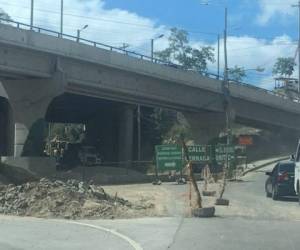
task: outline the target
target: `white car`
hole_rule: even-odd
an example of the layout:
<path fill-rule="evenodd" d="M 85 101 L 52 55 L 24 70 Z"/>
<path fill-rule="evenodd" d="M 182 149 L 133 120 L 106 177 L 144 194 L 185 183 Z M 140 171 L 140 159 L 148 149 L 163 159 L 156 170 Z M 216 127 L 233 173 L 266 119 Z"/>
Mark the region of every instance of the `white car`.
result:
<path fill-rule="evenodd" d="M 295 170 L 294 185 L 295 191 L 298 197 L 299 203 L 300 205 L 300 140 L 299 140 L 295 157 L 292 156 L 293 159 L 294 157 L 295 163 Z"/>

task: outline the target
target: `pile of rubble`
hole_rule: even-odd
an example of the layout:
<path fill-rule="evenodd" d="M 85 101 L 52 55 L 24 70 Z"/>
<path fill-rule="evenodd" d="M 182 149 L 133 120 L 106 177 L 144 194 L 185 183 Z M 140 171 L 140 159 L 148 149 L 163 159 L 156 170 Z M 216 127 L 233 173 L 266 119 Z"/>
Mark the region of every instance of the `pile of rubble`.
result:
<path fill-rule="evenodd" d="M 47 217 L 53 217 L 73 219 L 80 218 L 116 218 L 125 217 L 136 212 L 153 208 L 153 204 L 134 204 L 116 196 L 111 196 L 106 193 L 102 187 L 85 183 L 75 180 L 69 180 L 65 182 L 57 180 L 53 181 L 44 178 L 37 182 L 30 182 L 19 185 L 0 185 L 0 213 L 7 214 L 24 216 Z"/>

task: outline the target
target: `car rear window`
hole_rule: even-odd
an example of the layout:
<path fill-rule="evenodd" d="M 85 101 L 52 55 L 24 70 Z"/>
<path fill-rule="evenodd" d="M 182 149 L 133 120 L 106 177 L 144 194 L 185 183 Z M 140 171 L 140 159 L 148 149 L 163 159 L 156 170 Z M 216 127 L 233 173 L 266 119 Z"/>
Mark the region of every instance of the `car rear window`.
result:
<path fill-rule="evenodd" d="M 293 172 L 295 167 L 295 164 L 293 163 L 288 163 L 284 164 L 280 164 L 280 171 L 284 171 Z"/>

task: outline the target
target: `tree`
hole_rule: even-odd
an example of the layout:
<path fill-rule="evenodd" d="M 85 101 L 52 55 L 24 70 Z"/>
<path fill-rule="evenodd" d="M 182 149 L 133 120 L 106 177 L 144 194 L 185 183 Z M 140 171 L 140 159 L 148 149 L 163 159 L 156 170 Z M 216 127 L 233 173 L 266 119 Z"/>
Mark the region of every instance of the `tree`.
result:
<path fill-rule="evenodd" d="M 10 16 L 1 8 L 0 9 L 0 17 L 1 19 L 12 20 Z M 4 20 L 0 20 L 0 24 L 2 22 L 6 22 Z"/>
<path fill-rule="evenodd" d="M 273 72 L 272 70 L 273 75 L 276 75 L 282 77 L 289 77 L 293 74 L 294 70 L 294 68 L 296 65 L 295 61 L 294 63 L 294 58 L 290 57 L 279 57 L 281 58 L 277 58 L 277 60 L 273 68 Z"/>
<path fill-rule="evenodd" d="M 247 77 L 246 76 L 246 73 L 244 68 L 242 67 L 238 67 L 236 64 L 234 68 L 229 68 L 228 71 L 229 79 L 232 80 L 239 82 L 243 80 L 243 78 Z"/>
<path fill-rule="evenodd" d="M 52 140 L 53 138 L 57 138 L 61 140 L 65 140 L 69 142 L 74 143 L 78 142 L 80 140 L 80 136 L 83 132 L 83 125 L 81 124 L 69 124 L 57 123 L 53 123 L 55 124 L 51 124 L 51 134 L 50 138 L 47 138 L 47 140 Z"/>
<path fill-rule="evenodd" d="M 186 70 L 190 69 L 204 73 L 207 71 L 207 66 L 208 62 L 215 62 L 213 48 L 209 46 L 198 48 L 193 47 L 189 45 L 188 32 L 184 30 L 175 28 L 171 28 L 171 33 L 168 39 L 169 43 L 169 47 L 161 51 L 154 53 L 157 57 L 164 61 L 172 62 L 180 64 Z"/>

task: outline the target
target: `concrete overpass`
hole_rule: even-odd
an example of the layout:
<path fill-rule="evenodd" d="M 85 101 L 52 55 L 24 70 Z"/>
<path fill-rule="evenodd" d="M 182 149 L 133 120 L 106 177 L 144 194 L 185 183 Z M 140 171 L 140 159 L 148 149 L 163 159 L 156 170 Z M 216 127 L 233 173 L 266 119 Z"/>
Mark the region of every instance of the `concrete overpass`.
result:
<path fill-rule="evenodd" d="M 16 27 L 0 24 L 0 78 L 3 86 L 0 95 L 7 98 L 12 111 L 10 127 L 7 131 L 14 131 L 10 128 L 15 124 L 15 133 L 10 138 L 14 138 L 14 143 L 8 143 L 11 147 L 5 151 L 11 154 L 13 150 L 16 155 L 20 155 L 31 127 L 40 119 L 45 118 L 50 121 L 75 121 L 79 116 L 82 121 L 97 119 L 95 114 L 100 110 L 105 111 L 107 106 L 113 107 L 114 114 L 106 128 L 111 130 L 111 121 L 117 123 L 119 155 L 119 160 L 128 160 L 132 153 L 133 105 L 138 104 L 148 106 L 166 108 L 184 112 L 188 118 L 196 118 L 198 122 L 194 125 L 201 130 L 205 138 L 220 130 L 224 123 L 222 82 L 216 79 L 203 76 L 195 72 L 183 70 L 115 52 L 106 48 L 99 48 L 99 44 L 95 43 L 88 45 L 85 39 L 81 43 L 20 28 L 20 24 Z M 281 129 L 300 131 L 300 104 L 276 95 L 272 92 L 244 84 L 230 83 L 230 90 L 235 121 L 242 124 L 263 128 Z M 108 135 L 107 142 L 111 141 Z"/>

